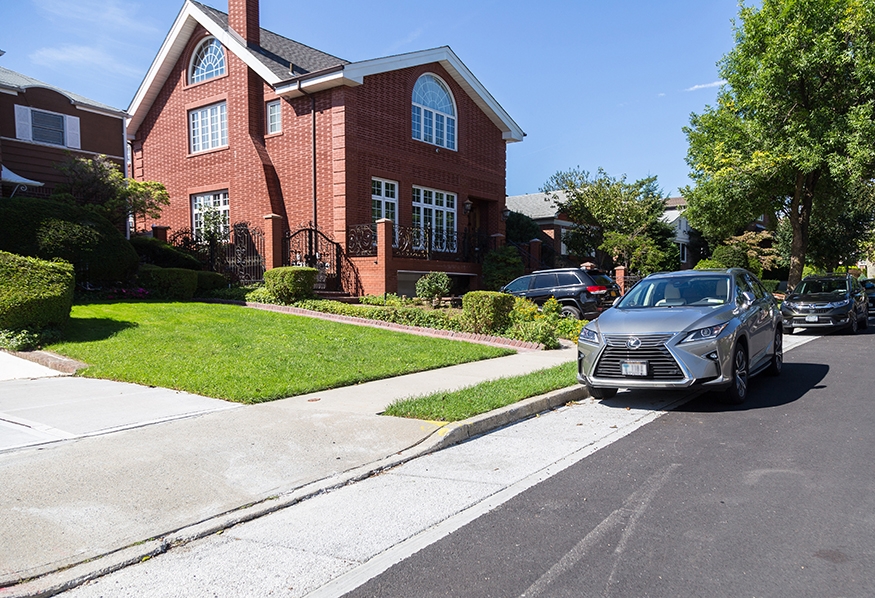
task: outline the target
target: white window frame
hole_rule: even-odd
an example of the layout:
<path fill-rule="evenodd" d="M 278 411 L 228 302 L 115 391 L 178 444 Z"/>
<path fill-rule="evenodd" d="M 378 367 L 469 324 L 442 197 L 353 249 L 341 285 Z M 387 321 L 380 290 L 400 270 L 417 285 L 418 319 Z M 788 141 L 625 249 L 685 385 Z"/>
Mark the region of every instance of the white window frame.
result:
<path fill-rule="evenodd" d="M 419 78 L 414 86 L 414 90 L 412 98 L 411 118 L 412 138 L 427 143 L 455 151 L 457 150 L 458 144 L 457 109 L 454 97 L 449 87 L 442 78 L 432 73 L 425 73 Z M 417 99 L 417 87 L 421 81 L 427 78 L 433 79 L 446 95 L 451 105 L 452 113 L 438 109 L 433 105 L 429 106 Z"/>
<path fill-rule="evenodd" d="M 227 66 L 224 49 L 221 43 L 215 37 L 207 37 L 199 43 L 196 49 L 192 54 L 188 70 L 188 84 L 191 85 L 203 82 L 227 74 Z M 214 63 L 201 72 L 196 72 L 201 65 L 208 59 L 214 62 Z"/>
<path fill-rule="evenodd" d="M 371 220 L 372 224 L 381 219 L 388 219 L 392 221 L 393 225 L 392 231 L 393 241 L 393 246 L 397 246 L 398 232 L 398 182 L 392 180 L 372 177 L 371 184 Z M 376 237 L 374 237 L 374 242 L 376 245 Z"/>
<path fill-rule="evenodd" d="M 226 101 L 213 104 L 188 111 L 189 145 L 190 153 L 197 153 L 228 146 L 227 108 Z"/>
<path fill-rule="evenodd" d="M 266 105 L 265 113 L 266 119 L 266 132 L 268 135 L 273 134 L 277 134 L 282 132 L 282 116 L 281 101 L 278 99 L 268 102 Z"/>
<path fill-rule="evenodd" d="M 227 238 L 230 232 L 230 203 L 228 190 L 221 190 L 212 192 L 200 193 L 191 195 L 192 231 L 192 235 L 194 239 L 200 241 L 203 237 L 203 214 L 209 209 L 216 209 L 222 215 L 222 230 L 223 238 Z"/>
<path fill-rule="evenodd" d="M 678 243 L 681 264 L 686 264 L 688 257 L 688 247 L 686 243 Z"/>
<path fill-rule="evenodd" d="M 430 249 L 436 251 L 454 253 L 458 250 L 457 236 L 458 216 L 458 197 L 456 193 L 419 186 L 414 186 L 412 190 L 412 225 L 414 229 L 419 229 L 421 233 L 414 245 L 416 249 L 425 249 L 426 231 L 433 232 L 430 236 L 431 240 Z"/>
<path fill-rule="evenodd" d="M 75 149 L 81 149 L 80 118 L 56 112 L 14 104 L 16 132 L 16 138 L 20 140 L 35 143 Z M 60 118 L 63 124 L 61 132 L 63 137 L 60 143 L 35 138 L 34 131 L 33 117 L 34 113 L 41 113 Z"/>

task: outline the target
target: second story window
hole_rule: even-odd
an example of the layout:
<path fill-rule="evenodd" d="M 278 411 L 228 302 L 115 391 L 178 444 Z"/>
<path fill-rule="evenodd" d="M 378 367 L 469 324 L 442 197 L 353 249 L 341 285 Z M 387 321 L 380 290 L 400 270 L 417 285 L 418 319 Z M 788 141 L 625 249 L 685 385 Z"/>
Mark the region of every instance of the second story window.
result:
<path fill-rule="evenodd" d="M 226 102 L 220 103 L 189 111 L 190 153 L 196 153 L 228 145 L 227 117 Z"/>
<path fill-rule="evenodd" d="M 224 75 L 226 71 L 224 50 L 219 42 L 215 38 L 209 37 L 201 42 L 193 54 L 189 71 L 189 84 L 198 83 L 219 76 Z"/>
<path fill-rule="evenodd" d="M 267 127 L 267 134 L 273 134 L 282 132 L 281 108 L 281 104 L 280 100 L 276 100 L 267 103 L 266 109 Z"/>
<path fill-rule="evenodd" d="M 16 138 L 21 140 L 60 146 L 77 149 L 81 147 L 80 143 L 79 118 L 58 113 L 35 109 L 25 106 L 15 105 Z"/>
<path fill-rule="evenodd" d="M 412 98 L 412 138 L 453 150 L 456 150 L 456 112 L 453 98 L 447 86 L 436 75 L 426 74 L 420 77 L 414 87 Z"/>

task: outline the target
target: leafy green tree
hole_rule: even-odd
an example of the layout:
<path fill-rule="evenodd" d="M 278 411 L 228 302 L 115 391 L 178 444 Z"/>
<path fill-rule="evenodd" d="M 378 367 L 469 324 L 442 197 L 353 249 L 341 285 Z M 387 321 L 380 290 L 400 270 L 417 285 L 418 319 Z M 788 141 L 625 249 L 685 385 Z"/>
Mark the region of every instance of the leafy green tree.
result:
<path fill-rule="evenodd" d="M 717 65 L 725 83 L 714 107 L 707 107 L 702 114 L 692 114 L 690 127 L 685 128 L 689 143 L 687 159 L 695 185 L 681 191 L 688 201 L 687 218 L 713 242 L 729 237 L 762 214 L 778 214 L 786 218 L 791 230 L 789 283 L 793 287 L 801 278 L 809 245 L 812 218 L 826 223 L 858 198 L 852 191 L 875 175 L 875 4 L 871 0 L 763 0 L 761 8 L 741 6 L 736 30 L 736 46 Z"/>
<path fill-rule="evenodd" d="M 575 169 L 554 174 L 542 190 L 547 193 L 564 190 L 564 199 L 554 193 L 554 202 L 574 224 L 563 240 L 571 253 L 587 255 L 598 249 L 612 256 L 631 271 L 650 272 L 677 268 L 679 261 L 678 251 L 673 242 L 674 233 L 671 227 L 660 219 L 664 211 L 664 199 L 655 176 L 628 183 L 625 177 L 613 178 L 600 168 L 594 178 L 588 172 Z"/>
<path fill-rule="evenodd" d="M 142 219 L 144 226 L 146 217 L 155 219 L 159 218 L 163 207 L 169 204 L 169 196 L 163 184 L 151 181 L 138 181 L 125 178 L 118 165 L 103 154 L 92 159 L 77 157 L 72 157 L 55 167 L 65 176 L 66 181 L 56 187 L 53 198 L 91 209 L 122 229 L 128 216 L 133 216 L 135 228 L 137 220 Z"/>
<path fill-rule="evenodd" d="M 520 213 L 511 211 L 506 222 L 506 236 L 508 242 L 519 243 L 526 243 L 534 239 L 540 239 L 543 235 L 540 227 L 532 218 Z"/>

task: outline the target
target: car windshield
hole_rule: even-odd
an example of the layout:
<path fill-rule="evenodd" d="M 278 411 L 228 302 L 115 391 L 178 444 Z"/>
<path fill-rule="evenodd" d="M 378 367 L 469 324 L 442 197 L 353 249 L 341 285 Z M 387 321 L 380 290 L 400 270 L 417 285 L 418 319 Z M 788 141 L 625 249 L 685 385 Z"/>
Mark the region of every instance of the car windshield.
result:
<path fill-rule="evenodd" d="M 730 283 L 728 275 L 703 275 L 701 276 L 687 276 L 674 278 L 656 277 L 651 279 L 645 278 L 626 294 L 616 307 L 623 309 L 631 309 L 661 307 L 702 306 L 713 306 L 724 305 L 729 301 Z"/>
<path fill-rule="evenodd" d="M 794 292 L 801 295 L 812 294 L 830 293 L 840 295 L 848 293 L 848 282 L 844 279 L 823 279 L 821 280 L 803 280 Z"/>

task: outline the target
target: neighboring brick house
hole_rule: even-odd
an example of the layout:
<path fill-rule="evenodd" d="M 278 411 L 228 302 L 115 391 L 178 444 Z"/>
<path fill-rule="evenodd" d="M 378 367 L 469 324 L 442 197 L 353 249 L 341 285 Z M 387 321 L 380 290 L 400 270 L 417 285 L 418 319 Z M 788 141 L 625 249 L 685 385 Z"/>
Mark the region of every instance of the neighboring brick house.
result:
<path fill-rule="evenodd" d="M 443 271 L 455 278 L 457 289 L 478 288 L 482 254 L 502 239 L 507 143 L 522 140 L 524 133 L 448 47 L 351 63 L 260 28 L 258 0 L 229 0 L 229 14 L 187 0 L 131 104 L 128 134 L 133 143 L 133 177 L 163 182 L 172 200 L 156 224 L 173 234 L 189 229 L 196 238 L 208 213 L 232 229 L 234 223 L 248 222 L 248 228 L 233 229 L 250 237 L 264 235 L 264 246 L 255 248 L 267 269 L 290 263 L 319 266 L 321 284 L 355 294 L 413 293 L 416 278 L 430 271 Z"/>
<path fill-rule="evenodd" d="M 522 214 L 532 219 L 538 224 L 545 236 L 552 240 L 551 250 L 554 255 L 564 259 L 569 257 L 567 248 L 563 238 L 566 232 L 573 227 L 573 223 L 556 207 L 553 197 L 557 195 L 560 200 L 564 200 L 565 195 L 564 191 L 547 193 L 534 193 L 522 195 L 510 196 L 506 198 L 507 207 L 512 211 Z"/>
<path fill-rule="evenodd" d="M 63 175 L 55 166 L 73 156 L 91 158 L 103 153 L 123 167 L 125 163 L 125 112 L 50 85 L 0 66 L 0 197 L 16 195 L 44 196 L 49 194 L 55 185 L 64 181 Z"/>

